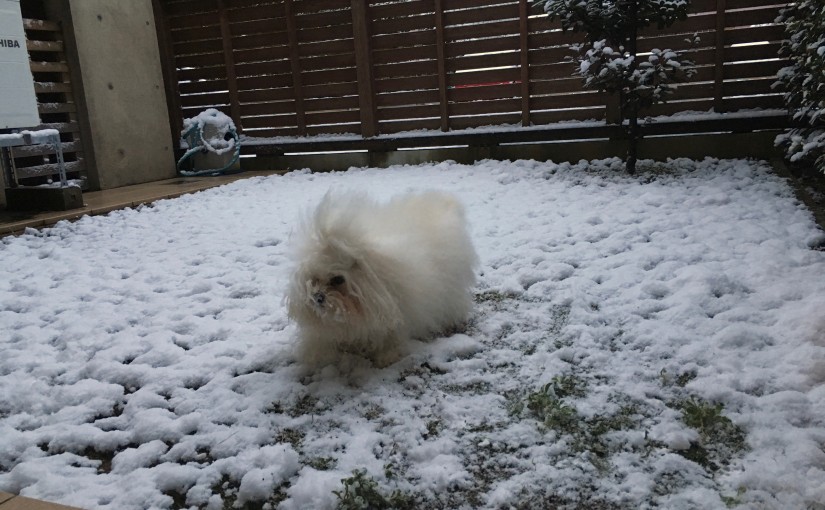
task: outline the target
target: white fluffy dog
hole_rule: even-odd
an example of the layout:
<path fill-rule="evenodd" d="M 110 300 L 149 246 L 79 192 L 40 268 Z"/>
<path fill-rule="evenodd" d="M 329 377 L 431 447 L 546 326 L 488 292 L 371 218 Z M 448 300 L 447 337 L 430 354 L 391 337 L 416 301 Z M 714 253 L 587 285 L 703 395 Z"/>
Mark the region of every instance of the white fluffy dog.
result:
<path fill-rule="evenodd" d="M 319 365 L 335 361 L 340 351 L 368 357 L 379 367 L 398 361 L 409 338 L 426 339 L 437 333 L 459 326 L 466 321 L 473 304 L 471 289 L 475 283 L 475 270 L 478 260 L 467 229 L 463 208 L 454 196 L 438 192 L 413 193 L 397 197 L 385 204 L 378 203 L 362 193 L 326 194 L 311 218 L 304 222 L 295 242 L 295 268 L 286 299 L 289 315 L 299 326 L 298 356 L 303 362 Z"/>

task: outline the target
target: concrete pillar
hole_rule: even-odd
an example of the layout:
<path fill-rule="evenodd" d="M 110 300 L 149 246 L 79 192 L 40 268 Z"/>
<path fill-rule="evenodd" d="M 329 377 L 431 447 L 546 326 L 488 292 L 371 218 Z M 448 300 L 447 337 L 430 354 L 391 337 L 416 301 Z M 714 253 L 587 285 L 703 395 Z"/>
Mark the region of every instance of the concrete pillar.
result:
<path fill-rule="evenodd" d="M 169 178 L 176 176 L 172 141 L 169 135 L 169 119 L 162 75 L 160 55 L 151 0 L 114 1 L 110 0 L 51 0 L 50 9 L 59 9 L 59 19 L 63 19 L 67 48 L 67 58 L 74 61 L 72 79 L 75 97 L 79 107 L 79 119 L 87 164 L 89 184 L 92 189 L 106 189 Z"/>

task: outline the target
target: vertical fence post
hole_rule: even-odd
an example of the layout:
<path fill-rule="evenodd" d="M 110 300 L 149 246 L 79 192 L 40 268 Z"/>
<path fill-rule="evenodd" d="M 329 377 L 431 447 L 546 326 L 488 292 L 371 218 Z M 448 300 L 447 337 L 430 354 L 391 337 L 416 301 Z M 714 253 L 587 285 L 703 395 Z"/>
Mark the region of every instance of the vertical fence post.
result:
<path fill-rule="evenodd" d="M 715 43 L 714 78 L 714 111 L 721 112 L 724 110 L 723 99 L 724 67 L 724 54 L 725 34 L 724 34 L 726 23 L 725 15 L 726 7 L 726 0 L 717 0 Z"/>
<path fill-rule="evenodd" d="M 230 115 L 234 122 L 239 133 L 242 133 L 243 129 L 241 122 L 240 107 L 234 57 L 232 45 L 231 32 L 225 4 L 227 0 L 218 0 L 219 13 L 224 57 L 227 73 L 227 83 L 230 99 Z"/>
<path fill-rule="evenodd" d="M 180 144 L 182 125 L 182 110 L 174 54 L 168 22 L 161 0 L 152 0 L 153 11 L 158 39 L 161 63 L 161 67 L 164 84 L 172 138 L 174 148 L 180 148 Z"/>
<path fill-rule="evenodd" d="M 367 0 L 351 0 L 357 76 L 359 92 L 360 115 L 362 136 L 366 138 L 375 136 L 377 132 L 377 116 L 370 36 Z"/>
<path fill-rule="evenodd" d="M 299 136 L 307 136 L 307 131 L 304 102 L 304 94 L 301 73 L 300 55 L 298 47 L 297 32 L 292 0 L 285 0 L 284 4 L 287 34 L 288 38 L 290 67 L 292 76 L 297 127 Z"/>
<path fill-rule="evenodd" d="M 529 28 L 528 23 L 528 0 L 519 0 L 520 38 L 520 63 L 521 97 L 522 117 L 521 121 L 523 126 L 530 126 L 530 86 L 528 32 Z"/>
<path fill-rule="evenodd" d="M 435 19 L 438 81 L 439 91 L 440 126 L 441 130 L 445 132 L 449 130 L 449 115 L 447 85 L 446 72 L 446 59 L 445 52 L 446 48 L 444 32 L 444 15 L 443 0 L 435 0 Z"/>

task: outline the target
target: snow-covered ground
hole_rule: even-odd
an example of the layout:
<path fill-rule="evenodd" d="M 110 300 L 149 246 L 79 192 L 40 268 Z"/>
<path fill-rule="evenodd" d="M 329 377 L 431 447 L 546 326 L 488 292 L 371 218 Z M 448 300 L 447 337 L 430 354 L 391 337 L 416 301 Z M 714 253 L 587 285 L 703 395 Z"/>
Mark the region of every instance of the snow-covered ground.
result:
<path fill-rule="evenodd" d="M 119 211 L 0 240 L 0 490 L 88 508 L 127 509 L 160 508 L 333 508 L 342 500 L 355 505 L 355 495 L 381 498 L 405 508 L 747 508 L 818 509 L 825 497 L 825 251 L 814 250 L 825 238 L 784 181 L 758 162 L 679 160 L 666 165 L 644 162 L 637 177 L 623 175 L 618 161 L 571 164 L 484 162 L 471 166 L 444 164 L 254 178 L 136 210 Z M 474 315 L 465 332 L 417 345 L 412 354 L 381 370 L 354 356 L 314 373 L 294 363 L 290 353 L 296 327 L 287 320 L 282 300 L 289 272 L 288 240 L 296 219 L 331 188 L 365 189 L 381 199 L 411 189 L 437 188 L 453 192 L 465 202 L 481 264 Z"/>

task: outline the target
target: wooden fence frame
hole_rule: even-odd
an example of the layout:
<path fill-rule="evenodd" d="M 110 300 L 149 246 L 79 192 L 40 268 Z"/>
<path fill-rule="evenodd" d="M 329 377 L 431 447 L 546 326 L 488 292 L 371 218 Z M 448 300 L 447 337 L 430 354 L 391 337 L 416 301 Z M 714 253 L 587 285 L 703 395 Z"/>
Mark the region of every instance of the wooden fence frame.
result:
<path fill-rule="evenodd" d="M 376 2 L 369 0 L 154 0 L 172 129 L 176 144 L 183 119 L 211 106 L 231 115 L 248 146 L 303 144 L 356 147 L 371 139 L 386 150 L 412 130 L 425 129 L 433 135 L 497 124 L 532 126 L 584 120 L 615 122 L 607 95 L 582 90 L 579 78 L 572 77 L 573 65 L 564 60 L 578 37 L 549 22 L 525 0 L 405 0 Z M 668 104 L 655 106 L 650 115 L 678 114 L 688 110 L 727 112 L 755 108 L 772 111 L 772 129 L 783 126 L 781 94 L 770 87 L 778 70 L 786 64 L 775 53 L 785 32 L 773 21 L 785 2 L 770 0 L 693 0 L 691 17 L 669 29 L 644 31 L 639 50 L 677 46 L 693 32 L 699 31 L 703 41 L 695 54 L 699 71 L 693 82 L 680 88 Z M 525 139 L 554 135 L 552 130 L 524 130 Z M 312 135 L 349 135 L 347 142 Z M 480 144 L 490 137 L 477 133 L 466 135 Z M 734 123 L 724 129 L 745 129 L 747 123 Z M 427 58 L 415 58 L 417 49 L 430 52 Z M 492 71 L 480 68 L 489 60 Z M 588 137 L 604 136 L 596 129 Z M 426 81 L 430 89 L 415 88 Z M 704 123 L 705 129 L 714 130 L 713 123 Z"/>
<path fill-rule="evenodd" d="M 65 168 L 72 178 L 87 178 L 87 170 L 80 128 L 78 105 L 75 98 L 76 88 L 71 76 L 71 66 L 66 54 L 66 36 L 61 21 L 28 17 L 23 20 L 30 61 L 41 124 L 31 128 L 36 129 L 56 129 L 60 133 L 62 156 L 65 161 Z M 50 144 L 16 146 L 11 151 L 18 179 L 25 183 L 37 183 L 44 182 L 59 174 L 58 155 Z M 10 187 L 14 183 L 5 183 Z"/>

